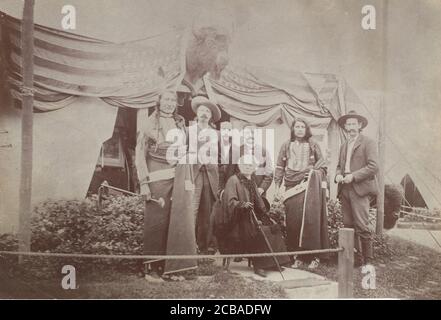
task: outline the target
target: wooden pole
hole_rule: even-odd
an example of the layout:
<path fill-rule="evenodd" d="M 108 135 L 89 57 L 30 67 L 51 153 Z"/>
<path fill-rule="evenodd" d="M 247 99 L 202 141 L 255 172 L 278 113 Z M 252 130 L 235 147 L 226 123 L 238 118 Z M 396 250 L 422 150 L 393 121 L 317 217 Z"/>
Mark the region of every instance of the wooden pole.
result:
<path fill-rule="evenodd" d="M 379 192 L 377 196 L 377 207 L 376 230 L 376 234 L 381 237 L 383 233 L 384 213 L 384 189 L 385 185 L 384 181 L 385 161 L 385 155 L 386 149 L 385 145 L 386 129 L 386 107 L 388 99 L 387 98 L 387 81 L 388 83 L 387 75 L 388 61 L 387 54 L 388 56 L 387 43 L 387 25 L 388 5 L 388 1 L 384 0 L 382 25 L 382 88 L 383 92 L 379 112 L 379 140 L 378 144 L 379 158 L 379 169 L 377 177 L 378 179 Z"/>
<path fill-rule="evenodd" d="M 18 229 L 19 247 L 19 251 L 30 251 L 31 233 L 30 228 L 31 208 L 32 182 L 33 136 L 33 57 L 34 45 L 33 34 L 34 24 L 33 20 L 34 0 L 26 0 L 24 3 L 21 38 L 22 54 L 22 71 L 23 75 L 22 100 L 22 116 L 21 131 L 22 135 L 21 154 L 21 164 L 20 187 L 19 192 L 20 196 L 19 209 L 19 225 Z M 23 256 L 19 256 L 19 263 L 23 263 Z"/>
<path fill-rule="evenodd" d="M 384 215 L 384 191 L 385 187 L 384 178 L 385 152 L 385 113 L 384 98 L 383 98 L 380 106 L 379 133 L 379 141 L 378 145 L 379 153 L 379 162 L 378 181 L 379 191 L 377 197 L 377 207 L 376 230 L 376 234 L 381 237 L 383 233 Z"/>
<path fill-rule="evenodd" d="M 341 247 L 344 250 L 338 253 L 338 294 L 339 298 L 353 298 L 353 279 L 354 257 L 354 230 L 349 228 L 340 228 L 339 231 L 339 236 L 338 240 L 340 249 Z"/>

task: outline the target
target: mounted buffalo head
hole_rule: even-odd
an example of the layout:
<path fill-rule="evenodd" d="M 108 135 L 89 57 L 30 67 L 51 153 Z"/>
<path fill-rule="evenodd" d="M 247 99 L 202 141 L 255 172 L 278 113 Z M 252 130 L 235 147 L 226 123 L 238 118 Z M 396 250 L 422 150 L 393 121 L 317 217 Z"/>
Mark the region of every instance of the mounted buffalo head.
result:
<path fill-rule="evenodd" d="M 216 79 L 219 78 L 222 71 L 228 63 L 228 48 L 231 36 L 231 31 L 227 31 L 227 28 L 216 25 L 201 25 L 193 24 L 192 33 L 186 53 L 186 62 L 187 68 L 185 78 L 186 81 L 193 85 L 194 85 L 209 71 L 210 76 Z"/>

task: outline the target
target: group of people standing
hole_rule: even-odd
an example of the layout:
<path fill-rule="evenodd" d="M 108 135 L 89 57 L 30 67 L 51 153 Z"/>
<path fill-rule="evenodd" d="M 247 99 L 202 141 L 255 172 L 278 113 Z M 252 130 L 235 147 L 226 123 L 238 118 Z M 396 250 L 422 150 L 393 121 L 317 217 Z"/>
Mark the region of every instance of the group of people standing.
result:
<path fill-rule="evenodd" d="M 204 96 L 197 96 L 192 99 L 192 110 L 196 116 L 193 124 L 186 126 L 184 118 L 178 114 L 176 91 L 163 91 L 154 111 L 137 130 L 136 163 L 141 193 L 146 201 L 144 224 L 144 255 L 157 255 L 206 253 L 261 253 L 273 251 L 292 251 L 320 249 L 329 247 L 326 202 L 327 165 L 320 147 L 312 138 L 310 126 L 304 119 L 296 118 L 291 125 L 291 135 L 281 147 L 275 165 L 269 153 L 260 145 L 257 152 L 253 131 L 255 126 L 245 126 L 240 146 L 236 147 L 228 133 L 232 125 L 227 122 L 222 122 L 220 132 L 215 128 L 222 116 L 217 105 Z M 375 176 L 377 169 L 375 142 L 359 133 L 368 124 L 365 118 L 355 113 L 350 113 L 337 120 L 349 135 L 350 139 L 342 145 L 335 180 L 339 185 L 339 195 L 341 199 L 345 226 L 355 228 L 356 239 L 361 239 L 361 247 L 356 240 L 357 253 L 364 264 L 372 260 L 372 242 L 368 221 L 369 197 L 376 193 Z M 267 269 L 280 269 L 281 265 L 297 267 L 306 262 L 310 268 L 317 268 L 320 256 L 300 255 L 296 257 L 258 258 L 250 259 L 256 274 L 265 277 Z M 167 260 L 149 261 L 150 269 L 146 277 L 153 280 L 178 272 L 197 268 L 197 261 Z M 282 240 L 282 234 L 279 227 L 270 216 L 266 192 L 274 180 L 275 186 L 275 197 L 283 201 L 286 209 L 286 238 Z M 195 153 L 197 163 L 170 161 L 169 154 L 176 152 L 185 158 Z M 214 151 L 215 162 L 199 161 L 202 148 L 205 156 Z M 183 139 L 175 139 L 169 134 L 170 130 L 182 133 Z M 191 134 L 197 134 L 196 143 L 189 143 Z M 215 148 L 204 148 L 212 140 Z M 211 134 L 200 134 L 210 129 Z M 163 206 L 157 204 L 161 197 Z M 282 182 L 285 190 L 282 195 Z"/>

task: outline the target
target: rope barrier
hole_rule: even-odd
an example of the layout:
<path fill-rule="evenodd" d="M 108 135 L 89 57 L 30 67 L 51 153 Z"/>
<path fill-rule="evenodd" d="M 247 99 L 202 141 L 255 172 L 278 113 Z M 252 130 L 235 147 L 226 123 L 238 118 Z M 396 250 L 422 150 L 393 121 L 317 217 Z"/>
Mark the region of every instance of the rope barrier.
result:
<path fill-rule="evenodd" d="M 34 93 L 37 91 L 34 88 L 25 86 L 24 85 L 20 85 L 20 94 L 23 96 L 34 96 Z"/>
<path fill-rule="evenodd" d="M 236 258 L 266 257 L 293 255 L 320 254 L 323 253 L 337 253 L 343 251 L 343 248 L 336 248 L 334 249 L 306 250 L 304 251 L 280 252 L 268 253 L 240 254 L 227 254 L 211 255 L 207 254 L 201 255 L 127 255 L 95 254 L 63 253 L 33 252 L 7 251 L 0 251 L 0 255 L 17 255 L 30 256 L 53 257 L 80 258 L 105 259 L 134 259 L 151 260 L 155 259 L 162 260 L 174 260 L 197 259 L 205 259 Z"/>
<path fill-rule="evenodd" d="M 417 209 L 428 210 L 427 208 L 423 207 L 414 207 L 403 205 L 401 205 L 401 208 L 409 209 L 413 210 Z"/>
<path fill-rule="evenodd" d="M 402 213 L 406 215 L 421 217 L 429 220 L 434 220 L 441 221 L 441 218 L 437 217 L 432 217 L 425 215 L 417 214 L 412 212 L 408 212 L 406 211 L 400 210 L 400 213 Z"/>

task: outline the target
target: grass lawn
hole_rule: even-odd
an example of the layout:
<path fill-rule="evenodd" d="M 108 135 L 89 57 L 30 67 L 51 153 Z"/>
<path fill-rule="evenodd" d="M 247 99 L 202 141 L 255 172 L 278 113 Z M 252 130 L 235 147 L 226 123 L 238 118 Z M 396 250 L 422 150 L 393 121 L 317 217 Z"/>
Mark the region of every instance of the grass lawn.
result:
<path fill-rule="evenodd" d="M 65 290 L 61 288 L 61 275 L 56 279 L 37 279 L 30 271 L 20 272 L 20 281 L 9 280 L 8 287 L 14 290 L 8 295 L 1 290 L 1 276 L 0 280 L 0 298 L 46 298 L 75 299 L 110 299 L 123 298 L 146 299 L 213 299 L 252 298 L 261 299 L 265 298 L 276 299 L 285 297 L 283 290 L 278 286 L 271 283 L 244 278 L 230 272 L 223 271 L 221 267 L 212 263 L 203 263 L 198 270 L 198 277 L 193 280 L 177 281 L 164 281 L 160 283 L 154 283 L 146 281 L 141 274 L 133 274 L 101 271 L 101 273 L 94 272 L 85 274 L 78 272 L 77 279 L 78 290 Z"/>
<path fill-rule="evenodd" d="M 0 298 L 62 298 L 66 299 L 77 298 L 167 298 L 174 299 L 179 298 L 192 299 L 231 298 L 260 298 L 281 299 L 285 298 L 284 292 L 278 285 L 267 282 L 243 278 L 234 274 L 225 272 L 217 265 L 204 263 L 198 270 L 199 278 L 192 280 L 155 283 L 147 282 L 142 276 L 134 274 L 108 271 L 82 273 L 78 271 L 77 280 L 78 290 L 61 290 L 61 274 L 55 279 L 38 279 L 32 272 L 21 273 L 21 280 L 16 282 L 17 277 L 0 278 Z M 393 298 L 416 299 L 441 299 L 441 254 L 435 251 L 407 241 L 393 237 L 388 237 L 388 253 L 376 258 L 375 264 L 376 270 L 376 290 L 366 290 L 361 287 L 362 277 L 361 268 L 354 269 L 354 294 L 356 298 Z M 334 263 L 330 262 L 321 264 L 315 272 L 336 281 L 337 277 L 337 267 Z M 11 276 L 17 273 L 9 270 Z M 6 288 L 4 293 L 1 285 Z"/>
<path fill-rule="evenodd" d="M 361 268 L 354 269 L 354 298 L 389 298 L 412 299 L 441 299 L 441 253 L 417 244 L 393 236 L 387 238 L 390 255 L 379 257 L 377 256 L 374 263 L 376 276 L 376 290 L 367 290 L 362 288 L 362 280 L 363 276 Z M 337 269 L 335 264 L 322 264 L 315 272 L 328 278 L 337 281 Z"/>

